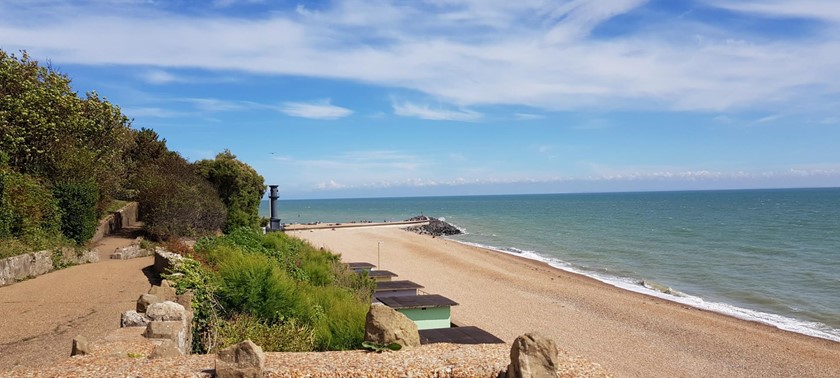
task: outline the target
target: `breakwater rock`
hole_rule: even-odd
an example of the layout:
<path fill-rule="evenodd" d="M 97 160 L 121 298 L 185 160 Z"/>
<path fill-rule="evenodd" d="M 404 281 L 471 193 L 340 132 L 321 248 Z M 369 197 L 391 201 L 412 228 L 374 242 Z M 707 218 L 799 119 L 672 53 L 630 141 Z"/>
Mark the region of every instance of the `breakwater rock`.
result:
<path fill-rule="evenodd" d="M 423 221 L 428 220 L 430 224 L 422 226 L 417 226 L 406 228 L 406 230 L 422 234 L 426 234 L 434 236 L 445 236 L 462 234 L 462 231 L 456 227 L 440 219 L 420 215 L 409 219 L 406 221 Z"/>

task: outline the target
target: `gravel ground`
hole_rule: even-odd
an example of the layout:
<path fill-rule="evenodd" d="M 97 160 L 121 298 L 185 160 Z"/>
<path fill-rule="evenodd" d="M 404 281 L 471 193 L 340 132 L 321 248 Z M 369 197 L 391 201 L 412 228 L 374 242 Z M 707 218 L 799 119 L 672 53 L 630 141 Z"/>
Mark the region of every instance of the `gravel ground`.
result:
<path fill-rule="evenodd" d="M 389 377 L 436 378 L 448 377 L 469 378 L 478 377 L 495 378 L 508 366 L 510 346 L 505 344 L 464 345 L 442 344 L 433 344 L 394 352 L 376 353 L 364 351 L 305 353 L 266 353 L 266 377 L 287 378 L 323 378 L 356 377 L 385 378 Z M 215 355 L 200 355 L 150 360 L 146 356 L 150 354 L 153 348 L 152 342 L 141 337 L 142 330 L 138 328 L 116 330 L 92 346 L 92 355 L 73 357 L 54 365 L 39 369 L 24 368 L 20 367 L 4 373 L 0 373 L 0 377 L 10 378 L 37 377 L 143 377 L 147 378 L 180 377 L 211 377 L 214 371 Z M 600 367 L 583 360 L 570 358 L 564 352 L 560 377 L 608 377 Z"/>

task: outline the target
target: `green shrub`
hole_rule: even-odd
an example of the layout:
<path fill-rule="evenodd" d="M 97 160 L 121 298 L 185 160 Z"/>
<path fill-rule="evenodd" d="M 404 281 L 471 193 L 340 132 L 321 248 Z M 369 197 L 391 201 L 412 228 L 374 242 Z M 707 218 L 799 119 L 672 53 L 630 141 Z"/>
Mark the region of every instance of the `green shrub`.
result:
<path fill-rule="evenodd" d="M 144 223 L 146 231 L 154 238 L 161 240 L 186 236 L 200 236 L 213 234 L 221 229 L 225 222 L 226 210 L 212 186 L 205 179 L 196 175 L 194 171 L 184 159 L 176 154 L 170 154 L 143 168 L 137 174 L 134 184 L 138 188 L 139 214 Z"/>
<path fill-rule="evenodd" d="M 223 236 L 202 238 L 195 246 L 194 255 L 200 260 L 206 262 L 206 267 L 199 269 L 204 277 L 213 276 L 213 280 L 203 279 L 212 289 L 194 289 L 206 296 L 211 295 L 219 306 L 203 306 L 196 311 L 196 328 L 194 350 L 205 352 L 224 344 L 233 343 L 268 332 L 278 332 L 297 348 L 305 346 L 318 350 L 339 350 L 360 348 L 364 335 L 364 324 L 374 286 L 372 281 L 349 270 L 340 263 L 338 256 L 313 247 L 304 241 L 279 233 L 264 235 L 247 228 L 241 228 Z M 182 282 L 199 282 L 191 265 L 183 265 L 189 267 L 183 277 L 173 277 L 178 288 L 196 286 Z M 265 343 L 274 343 L 272 338 Z"/>
<path fill-rule="evenodd" d="M 269 321 L 276 321 L 285 317 L 295 315 L 298 311 L 300 296 L 295 292 L 297 284 L 286 274 L 278 268 L 276 263 L 271 260 L 266 256 L 255 254 L 232 254 L 219 265 L 219 273 L 223 283 L 220 292 L 227 309 L 233 309 L 256 316 Z"/>
<path fill-rule="evenodd" d="M 335 286 L 310 286 L 308 290 L 302 294 L 308 302 L 308 311 L 307 316 L 315 328 L 316 346 L 317 350 L 342 350 L 359 348 L 364 340 L 365 319 L 371 302 L 362 302 L 357 300 L 347 289 Z"/>
<path fill-rule="evenodd" d="M 29 175 L 11 172 L 2 174 L 2 198 L 0 198 L 0 212 L 6 224 L 0 228 L 4 234 L 0 236 L 24 238 L 29 237 L 40 237 L 42 232 L 57 232 L 60 219 L 60 213 L 57 202 L 50 191 L 36 178 Z"/>
<path fill-rule="evenodd" d="M 77 244 L 82 244 L 91 238 L 94 234 L 96 230 L 98 221 L 97 212 L 97 205 L 99 197 L 99 192 L 95 183 L 91 182 L 72 182 L 59 184 L 53 188 L 53 194 L 57 200 L 61 213 L 61 231 L 66 237 L 76 241 Z"/>

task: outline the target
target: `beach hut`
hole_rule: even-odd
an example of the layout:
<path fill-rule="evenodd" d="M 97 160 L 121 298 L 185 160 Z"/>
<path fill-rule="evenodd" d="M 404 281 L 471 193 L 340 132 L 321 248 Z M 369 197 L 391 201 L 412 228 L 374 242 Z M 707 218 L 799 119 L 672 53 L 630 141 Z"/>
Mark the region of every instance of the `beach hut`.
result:
<path fill-rule="evenodd" d="M 368 272 L 369 277 L 373 279 L 377 282 L 382 282 L 391 281 L 393 277 L 397 277 L 397 274 L 390 271 L 384 270 L 372 270 Z"/>
<path fill-rule="evenodd" d="M 419 330 L 420 342 L 423 345 L 437 343 L 468 344 L 491 344 L 504 343 L 504 341 L 492 334 L 480 328 L 473 326 L 463 326 L 459 327 Z"/>
<path fill-rule="evenodd" d="M 451 326 L 451 306 L 458 305 L 458 303 L 440 295 L 433 295 L 395 296 L 375 297 L 382 303 L 402 313 L 416 323 L 418 330 L 448 328 Z"/>
<path fill-rule="evenodd" d="M 348 268 L 358 273 L 365 272 L 370 272 L 372 268 L 376 267 L 373 264 L 365 262 L 351 262 L 346 264 Z"/>
<path fill-rule="evenodd" d="M 403 296 L 414 296 L 418 295 L 418 290 L 424 287 L 411 281 L 403 280 L 398 281 L 387 281 L 377 282 L 374 296 L 384 297 Z"/>

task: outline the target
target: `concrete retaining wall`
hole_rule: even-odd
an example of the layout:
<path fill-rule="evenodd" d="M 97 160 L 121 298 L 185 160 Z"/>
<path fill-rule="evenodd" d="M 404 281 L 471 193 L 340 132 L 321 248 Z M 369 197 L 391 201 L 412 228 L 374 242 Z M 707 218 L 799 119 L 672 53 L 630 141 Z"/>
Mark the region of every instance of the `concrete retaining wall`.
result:
<path fill-rule="evenodd" d="M 42 275 L 54 270 L 55 269 L 53 257 L 54 254 L 61 255 L 57 259 L 59 265 L 66 266 L 94 262 L 100 260 L 96 251 L 85 250 L 79 251 L 72 248 L 64 248 L 56 251 L 48 250 L 28 253 L 0 260 L 0 286 L 10 285 L 18 281 Z"/>
<path fill-rule="evenodd" d="M 105 237 L 122 228 L 137 225 L 138 223 L 138 206 L 137 202 L 130 202 L 124 206 L 124 207 L 101 220 L 97 229 L 90 243 L 95 243 Z"/>

